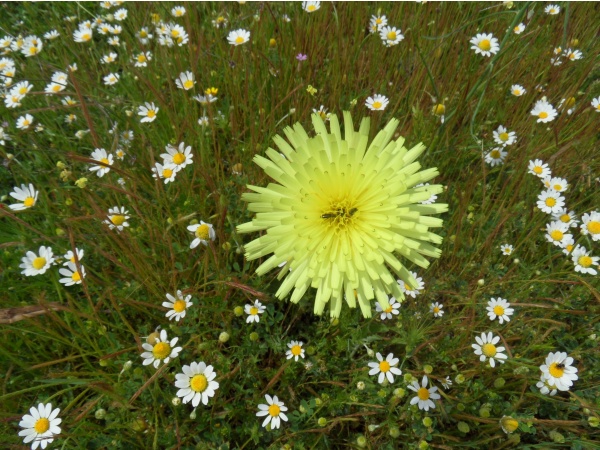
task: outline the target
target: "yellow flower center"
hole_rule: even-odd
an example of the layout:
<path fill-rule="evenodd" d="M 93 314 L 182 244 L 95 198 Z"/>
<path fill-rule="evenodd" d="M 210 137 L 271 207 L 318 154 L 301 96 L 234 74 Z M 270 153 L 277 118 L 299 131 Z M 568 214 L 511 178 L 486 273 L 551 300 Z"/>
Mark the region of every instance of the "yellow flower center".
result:
<path fill-rule="evenodd" d="M 484 355 L 490 358 L 495 356 L 497 352 L 496 347 L 496 346 L 490 343 L 489 343 L 482 345 L 482 351 Z"/>
<path fill-rule="evenodd" d="M 34 427 L 33 427 L 36 433 L 40 434 L 44 433 L 49 430 L 50 426 L 50 421 L 46 418 L 40 418 L 35 422 Z"/>
<path fill-rule="evenodd" d="M 55 92 L 59 92 L 61 88 L 61 86 L 57 84 L 56 83 L 53 87 L 52 85 L 52 90 Z"/>
<path fill-rule="evenodd" d="M 148 34 L 145 30 L 141 30 L 139 34 L 139 35 L 141 38 L 145 38 L 149 35 Z"/>
<path fill-rule="evenodd" d="M 391 313 L 393 309 L 394 308 L 391 305 L 383 311 L 386 313 Z"/>
<path fill-rule="evenodd" d="M 190 386 L 193 391 L 197 392 L 201 392 L 205 391 L 208 386 L 208 381 L 205 375 L 201 374 L 198 374 L 193 377 L 190 381 Z"/>
<path fill-rule="evenodd" d="M 291 349 L 291 353 L 295 356 L 300 356 L 302 352 L 302 350 L 300 346 L 298 345 L 294 345 Z"/>
<path fill-rule="evenodd" d="M 562 185 L 558 184 L 555 184 L 554 186 L 554 190 L 559 191 L 561 191 L 563 189 Z"/>
<path fill-rule="evenodd" d="M 380 24 L 382 23 L 382 19 L 378 17 L 377 19 L 376 17 L 375 23 L 379 25 Z"/>
<path fill-rule="evenodd" d="M 147 59 L 145 55 L 143 54 L 141 54 L 137 56 L 137 61 L 140 63 L 146 62 Z"/>
<path fill-rule="evenodd" d="M 588 221 L 587 227 L 588 231 L 592 234 L 596 234 L 600 233 L 600 222 L 596 221 L 590 221 L 589 223 Z"/>
<path fill-rule="evenodd" d="M 316 8 L 315 5 L 310 5 L 307 7 L 307 11 L 311 12 L 315 11 Z"/>
<path fill-rule="evenodd" d="M 543 172 L 543 168 L 540 166 L 535 166 L 533 169 L 534 172 L 539 175 L 540 174 Z"/>
<path fill-rule="evenodd" d="M 196 229 L 195 234 L 196 237 L 202 240 L 208 240 L 210 235 L 209 234 L 210 227 L 206 224 L 202 224 Z"/>
<path fill-rule="evenodd" d="M 538 116 L 539 118 L 544 119 L 548 117 L 548 113 L 544 111 L 543 111 L 538 114 Z"/>
<path fill-rule="evenodd" d="M 572 244 L 568 244 L 566 247 L 567 252 L 569 253 L 573 250 L 574 246 Z"/>
<path fill-rule="evenodd" d="M 504 315 L 505 311 L 503 307 L 499 305 L 496 305 L 493 309 L 494 314 L 498 315 L 496 316 L 500 316 Z"/>
<path fill-rule="evenodd" d="M 391 31 L 387 33 L 387 39 L 390 40 L 395 40 L 397 36 L 396 32 L 392 31 Z"/>
<path fill-rule="evenodd" d="M 563 376 L 565 368 L 563 367 L 558 367 L 559 363 L 555 362 L 550 365 L 549 370 L 550 375 L 554 377 L 555 378 L 560 378 Z"/>
<path fill-rule="evenodd" d="M 499 136 L 500 140 L 505 141 L 507 141 L 509 138 L 509 134 L 506 132 L 502 132 L 504 133 L 500 133 Z"/>
<path fill-rule="evenodd" d="M 180 313 L 186 309 L 186 302 L 180 298 L 173 303 L 173 310 L 178 313 Z"/>
<path fill-rule="evenodd" d="M 183 153 L 177 152 L 173 157 L 173 162 L 178 165 L 182 164 L 186 159 L 185 155 Z"/>
<path fill-rule="evenodd" d="M 156 116 L 156 112 L 153 110 L 148 110 L 147 115 L 147 117 L 152 118 L 154 118 Z"/>
<path fill-rule="evenodd" d="M 417 391 L 417 395 L 420 400 L 427 400 L 430 398 L 430 394 L 428 389 L 424 387 L 422 387 Z"/>
<path fill-rule="evenodd" d="M 240 44 L 244 42 L 244 38 L 242 36 L 238 36 L 235 40 L 236 45 L 237 44 Z"/>
<path fill-rule="evenodd" d="M 433 313 L 436 314 L 440 312 L 440 308 L 436 306 L 436 307 L 433 308 Z"/>
<path fill-rule="evenodd" d="M 118 226 L 122 225 L 125 221 L 125 216 L 123 215 L 114 215 L 110 217 L 111 222 L 115 225 Z"/>
<path fill-rule="evenodd" d="M 163 178 L 170 178 L 173 174 L 173 170 L 171 169 L 164 169 L 162 173 Z"/>
<path fill-rule="evenodd" d="M 74 282 L 78 282 L 81 281 L 81 276 L 79 272 L 77 271 L 75 271 L 72 275 L 71 277 Z"/>
<path fill-rule="evenodd" d="M 191 89 L 189 88 L 193 87 L 194 83 L 193 81 L 188 79 L 183 84 L 184 88 L 187 89 Z"/>
<path fill-rule="evenodd" d="M 171 352 L 171 348 L 168 342 L 159 342 L 154 346 L 152 351 L 153 355 L 156 359 L 164 359 L 169 356 Z"/>
<path fill-rule="evenodd" d="M 81 38 L 84 41 L 88 41 L 91 37 L 92 36 L 88 33 L 86 33 L 82 35 Z"/>
<path fill-rule="evenodd" d="M 580 256 L 578 259 L 578 264 L 583 267 L 590 267 L 592 263 L 592 258 L 588 256 L 584 255 L 585 256 Z"/>
<path fill-rule="evenodd" d="M 372 108 L 378 109 L 382 107 L 382 103 L 378 101 L 375 101 L 372 106 L 374 107 Z"/>
<path fill-rule="evenodd" d="M 389 362 L 384 360 L 379 363 L 379 367 L 381 372 L 387 372 L 390 370 L 390 366 Z"/>
<path fill-rule="evenodd" d="M 174 29 L 175 30 L 171 30 L 171 35 L 174 39 L 175 38 L 179 37 L 180 34 L 178 30 Z"/>
<path fill-rule="evenodd" d="M 108 165 L 109 164 L 109 160 L 106 158 L 101 158 L 100 161 L 101 162 Z"/>
<path fill-rule="evenodd" d="M 550 234 L 551 238 L 556 241 L 560 241 L 563 239 L 564 233 L 559 230 L 553 230 Z"/>
<path fill-rule="evenodd" d="M 491 48 L 491 44 L 490 40 L 486 39 L 483 39 L 478 45 L 479 48 L 484 51 L 489 51 Z"/>
<path fill-rule="evenodd" d="M 513 91 L 514 95 L 518 95 L 517 96 L 521 94 L 521 91 L 518 89 L 516 89 Z"/>
<path fill-rule="evenodd" d="M 545 204 L 550 207 L 552 207 L 556 205 L 556 199 L 552 197 L 548 197 L 545 201 Z"/>
<path fill-rule="evenodd" d="M 259 310 L 258 309 L 258 308 L 254 306 L 250 308 L 250 315 L 257 315 Z"/>
<path fill-rule="evenodd" d="M 47 261 L 46 260 L 44 257 L 39 256 L 33 260 L 32 265 L 36 270 L 39 270 L 45 266 Z"/>
<path fill-rule="evenodd" d="M 275 417 L 279 416 L 280 412 L 280 408 L 278 405 L 272 404 L 274 405 L 270 405 L 268 410 L 269 414 L 273 417 Z"/>
<path fill-rule="evenodd" d="M 501 154 L 499 150 L 495 149 L 490 152 L 490 156 L 494 159 L 499 159 L 501 156 Z"/>
<path fill-rule="evenodd" d="M 21 87 L 19 90 L 19 94 L 23 95 L 27 93 L 27 87 Z"/>
<path fill-rule="evenodd" d="M 23 126 L 25 126 L 25 127 L 30 125 L 31 122 L 28 120 L 24 120 L 23 122 Z"/>
<path fill-rule="evenodd" d="M 443 115 L 445 112 L 445 105 L 441 104 L 437 104 L 434 108 L 434 114 L 437 115 Z"/>
<path fill-rule="evenodd" d="M 24 201 L 23 203 L 25 207 L 30 207 L 34 205 L 35 201 L 36 200 L 32 197 L 27 197 Z"/>
<path fill-rule="evenodd" d="M 596 107 L 597 110 L 600 110 L 600 102 Z"/>

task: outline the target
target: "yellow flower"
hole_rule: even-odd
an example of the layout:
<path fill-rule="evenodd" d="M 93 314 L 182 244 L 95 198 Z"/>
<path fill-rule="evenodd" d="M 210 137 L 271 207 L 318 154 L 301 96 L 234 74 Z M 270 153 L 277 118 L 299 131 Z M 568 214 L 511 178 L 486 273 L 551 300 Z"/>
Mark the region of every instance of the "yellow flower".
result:
<path fill-rule="evenodd" d="M 262 236 L 245 245 L 247 260 L 253 260 L 273 254 L 258 267 L 257 274 L 262 275 L 282 264 L 278 279 L 284 279 L 276 294 L 281 300 L 291 293 L 291 302 L 298 303 L 310 287 L 316 288 L 314 312 L 320 316 L 329 301 L 331 317 L 339 317 L 344 299 L 350 308 L 355 308 L 357 301 L 365 318 L 371 316 L 371 301 L 376 299 L 383 309 L 387 309 L 389 295 L 402 300 L 404 295 L 396 279 L 400 278 L 414 289 L 418 283 L 397 257 L 402 256 L 420 267 L 427 267 L 430 263 L 424 256 L 439 257 L 442 252 L 432 244 L 440 244 L 443 238 L 431 232 L 429 228 L 442 227 L 443 220 L 429 216 L 447 211 L 447 204 L 419 204 L 444 190 L 441 185 L 415 186 L 433 179 L 439 173 L 436 168 L 422 170 L 416 159 L 426 148 L 421 143 L 409 150 L 404 145 L 404 137 L 392 140 L 399 121 L 393 118 L 369 145 L 370 118 L 363 119 L 358 131 L 354 129 L 350 112 L 344 112 L 345 133 L 343 137 L 337 115 L 330 115 L 330 133 L 318 113 L 311 116 L 317 136 L 311 138 L 299 123 L 284 131 L 291 145 L 278 135 L 274 139 L 280 151 L 268 148 L 266 158 L 258 155 L 253 159 L 275 182 L 266 187 L 248 186 L 254 192 L 243 194 L 242 199 L 249 202 L 249 210 L 258 214 L 253 221 L 238 226 L 238 233 L 266 231 Z"/>
<path fill-rule="evenodd" d="M 313 96 L 319 91 L 311 85 L 308 85 L 307 90 L 308 93 Z"/>

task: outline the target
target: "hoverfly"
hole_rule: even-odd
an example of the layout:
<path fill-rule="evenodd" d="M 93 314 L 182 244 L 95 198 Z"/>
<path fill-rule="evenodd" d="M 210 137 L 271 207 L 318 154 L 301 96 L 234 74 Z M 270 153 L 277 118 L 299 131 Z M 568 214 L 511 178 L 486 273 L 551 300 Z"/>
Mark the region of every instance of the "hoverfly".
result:
<path fill-rule="evenodd" d="M 560 363 L 556 365 L 556 368 L 561 370 L 565 368 L 565 364 L 564 363 Z"/>
<path fill-rule="evenodd" d="M 329 219 L 339 217 L 347 217 L 345 216 L 352 217 L 358 210 L 358 208 L 354 208 L 350 209 L 346 214 L 346 208 L 340 208 L 334 213 L 326 213 L 320 216 L 324 219 Z"/>

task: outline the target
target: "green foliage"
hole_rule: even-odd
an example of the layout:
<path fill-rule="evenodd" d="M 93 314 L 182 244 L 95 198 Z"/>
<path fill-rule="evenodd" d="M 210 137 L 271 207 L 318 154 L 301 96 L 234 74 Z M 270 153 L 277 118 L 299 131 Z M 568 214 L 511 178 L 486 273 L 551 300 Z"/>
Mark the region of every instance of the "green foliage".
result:
<path fill-rule="evenodd" d="M 32 405 L 48 402 L 61 409 L 62 432 L 51 445 L 65 449 L 140 448 L 222 449 L 401 448 L 598 448 L 600 407 L 598 382 L 600 326 L 598 276 L 575 273 L 571 260 L 544 238 L 548 217 L 534 206 L 543 185 L 527 171 L 528 161 L 537 158 L 549 163 L 554 175 L 568 179 L 567 206 L 579 215 L 598 209 L 598 114 L 588 105 L 599 93 L 594 3 L 566 3 L 558 16 L 544 14 L 541 3 L 437 3 L 323 3 L 318 11 L 306 13 L 298 3 L 185 3 L 186 15 L 173 19 L 168 3 L 124 3 L 129 16 L 121 22 L 120 46 L 110 46 L 97 29 L 91 42 L 75 44 L 72 37 L 80 22 L 115 13 L 94 3 L 3 3 L 3 35 L 41 35 L 55 28 L 62 36 L 45 42 L 40 54 L 30 57 L 10 52 L 17 65 L 13 84 L 26 79 L 35 86 L 17 109 L 0 107 L 3 129 L 10 137 L 1 148 L 0 186 L 4 204 L 0 210 L 0 278 L 4 291 L 0 329 L 0 442 L 15 447 L 21 444 L 18 423 Z M 251 160 L 272 145 L 271 138 L 296 121 L 308 126 L 311 112 L 322 105 L 335 114 L 351 109 L 355 120 L 370 114 L 373 134 L 395 116 L 408 146 L 423 142 L 429 148 L 420 160 L 423 167 L 437 166 L 441 174 L 434 182 L 448 187 L 439 199 L 451 205 L 444 217 L 442 257 L 425 270 L 413 266 L 426 287 L 415 299 L 408 297 L 393 320 L 364 319 L 359 311 L 343 308 L 339 320 L 314 316 L 309 302 L 291 304 L 273 297 L 280 283 L 275 272 L 259 277 L 254 272 L 261 261 L 245 261 L 243 245 L 252 237 L 236 235 L 236 226 L 253 218 L 241 198 L 247 184 L 265 186 L 270 180 Z M 26 251 L 50 245 L 57 256 L 81 247 L 87 276 L 80 285 L 64 287 L 56 266 L 39 276 L 24 277 L 19 266 Z M 214 367 L 219 388 L 205 407 L 176 402 L 175 374 L 195 360 Z M 548 352 L 568 352 L 580 376 L 570 391 L 547 397 L 535 386 Z M 158 326 L 179 339 L 180 355 L 159 370 L 141 364 L 142 345 Z M 193 160 L 169 185 L 153 178 L 151 170 L 168 144 L 192 146 Z M 476 337 L 490 330 L 500 337 L 509 359 L 492 369 L 472 352 Z M 495 146 L 492 134 L 501 123 L 519 136 L 502 166 L 489 167 L 482 157 Z M 427 413 L 410 404 L 409 384 L 426 374 L 442 396 Z M 280 429 L 267 430 L 256 413 L 266 394 L 277 395 L 289 409 Z M 380 12 L 406 36 L 398 45 L 386 49 L 378 36 L 367 31 L 369 17 Z M 403 374 L 381 384 L 367 372 L 376 355 L 393 353 Z M 190 36 L 188 44 L 160 46 L 155 27 L 159 20 L 180 24 Z M 40 191 L 34 208 L 11 212 L 9 191 L 30 182 Z M 165 318 L 165 293 L 191 295 L 194 304 L 179 323 Z M 469 40 L 478 32 L 492 33 L 500 40 L 501 51 L 489 59 L 473 53 Z M 94 148 L 125 152 L 102 178 L 89 171 Z M 516 313 L 502 326 L 485 315 L 489 298 L 507 298 Z M 216 240 L 190 250 L 193 237 L 186 227 L 201 220 L 214 225 Z M 544 94 L 560 113 L 556 120 L 542 125 L 529 112 Z M 130 226 L 119 233 L 104 224 L 109 207 L 122 206 L 129 210 Z M 43 93 L 53 74 L 77 63 L 65 90 L 54 96 Z M 258 323 L 246 323 L 246 315 L 233 312 L 258 298 L 267 308 Z M 581 49 L 584 59 L 552 65 L 553 49 L 557 47 Z M 368 111 L 363 102 L 376 92 L 391 99 L 386 111 Z M 251 31 L 250 42 L 236 47 L 227 44 L 227 33 L 240 27 Z M 147 101 L 160 107 L 155 121 L 141 124 L 137 110 Z M 285 353 L 291 340 L 304 341 L 305 359 L 287 361 Z M 176 88 L 175 79 L 188 70 L 194 73 L 197 85 L 189 91 Z M 218 101 L 204 106 L 191 98 L 214 86 Z M 518 430 L 507 436 L 498 425 L 503 415 L 518 419 Z M 576 241 L 599 255 L 598 243 L 572 229 Z M 147 67 L 134 67 L 133 57 L 143 50 L 153 52 Z M 28 113 L 36 119 L 28 131 L 15 128 L 16 119 Z M 575 111 L 569 115 L 558 102 L 575 97 Z M 155 36 L 145 45 L 136 34 L 144 26 Z M 432 302 L 443 303 L 444 316 L 435 318 L 429 308 Z M 121 75 L 116 85 L 104 85 L 103 78 L 111 72 Z M 509 94 L 513 83 L 527 87 L 521 98 Z M 498 247 L 507 242 L 514 246 L 513 256 L 503 256 Z M 115 63 L 101 64 L 101 57 L 113 51 L 119 55 Z M 445 121 L 431 111 L 436 104 L 445 104 Z M 212 25 L 220 15 L 229 21 L 224 29 Z M 528 26 L 520 36 L 511 31 L 521 21 Z M 447 390 L 440 385 L 448 377 L 454 384 Z M 60 103 L 68 95 L 74 105 Z"/>

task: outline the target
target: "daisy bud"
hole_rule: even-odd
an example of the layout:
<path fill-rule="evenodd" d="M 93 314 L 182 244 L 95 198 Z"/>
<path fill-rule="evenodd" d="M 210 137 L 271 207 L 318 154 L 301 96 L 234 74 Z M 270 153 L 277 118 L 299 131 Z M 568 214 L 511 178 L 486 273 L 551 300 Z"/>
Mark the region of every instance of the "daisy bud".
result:
<path fill-rule="evenodd" d="M 553 430 L 549 432 L 549 436 L 554 442 L 559 443 L 565 443 L 565 437 L 560 433 L 554 430 Z"/>
<path fill-rule="evenodd" d="M 142 432 L 146 430 L 147 429 L 147 425 L 144 419 L 142 418 L 138 418 L 131 422 L 130 428 L 134 431 L 137 432 Z"/>
<path fill-rule="evenodd" d="M 234 309 L 234 314 L 239 317 L 240 315 L 241 317 L 244 313 L 244 308 L 240 306 L 236 306 Z"/>
<path fill-rule="evenodd" d="M 419 450 L 427 450 L 429 447 L 429 445 L 426 441 L 422 440 L 421 440 L 418 445 Z"/>
<path fill-rule="evenodd" d="M 505 384 L 505 379 L 501 378 L 497 378 L 494 382 L 494 387 L 500 389 L 498 388 L 502 388 Z"/>
<path fill-rule="evenodd" d="M 462 412 L 463 411 L 465 410 L 465 405 L 461 403 L 457 404 L 457 409 Z"/>
<path fill-rule="evenodd" d="M 125 112 L 127 116 L 128 117 L 132 117 L 133 115 L 133 111 L 129 110 L 126 110 Z"/>
<path fill-rule="evenodd" d="M 11 160 L 15 157 L 14 156 L 12 153 L 8 153 L 6 156 L 6 158 L 9 160 Z"/>
<path fill-rule="evenodd" d="M 178 397 L 174 397 L 171 402 L 172 402 L 173 406 L 179 406 L 181 403 L 181 399 Z"/>
<path fill-rule="evenodd" d="M 489 418 L 490 416 L 490 412 L 489 405 L 484 405 L 480 408 L 479 412 L 479 416 L 483 418 Z"/>
<path fill-rule="evenodd" d="M 400 435 L 400 430 L 396 427 L 392 427 L 389 429 L 389 433 L 390 437 L 395 438 L 399 437 Z"/>
<path fill-rule="evenodd" d="M 128 361 L 123 364 L 122 372 L 124 372 L 130 370 L 133 364 L 132 365 L 132 361 Z"/>
<path fill-rule="evenodd" d="M 190 419 L 195 420 L 197 416 L 196 413 L 196 409 L 195 407 L 190 415 Z"/>
<path fill-rule="evenodd" d="M 429 374 L 431 374 L 433 371 L 433 367 L 430 365 L 425 365 L 423 368 L 424 373 Z"/>
<path fill-rule="evenodd" d="M 381 398 L 385 398 L 387 396 L 387 392 L 385 390 L 381 389 L 382 390 L 379 390 L 377 395 Z M 384 381 L 384 384 L 389 384 L 388 380 L 386 378 Z"/>
<path fill-rule="evenodd" d="M 327 425 L 327 419 L 323 417 L 320 417 L 317 422 L 319 426 L 323 427 Z"/>
<path fill-rule="evenodd" d="M 483 286 L 485 284 L 485 280 L 483 279 L 479 279 L 477 282 L 477 283 L 479 286 Z"/>
<path fill-rule="evenodd" d="M 470 427 L 469 426 L 466 422 L 462 421 L 460 422 L 459 422 L 457 426 L 458 430 L 465 434 L 469 432 L 470 431 Z"/>
<path fill-rule="evenodd" d="M 513 260 L 513 263 L 517 265 L 520 264 L 520 259 L 516 258 Z"/>
<path fill-rule="evenodd" d="M 503 431 L 507 434 L 508 434 L 512 433 L 518 429 L 519 424 L 518 420 L 515 419 L 509 416 L 503 416 L 500 421 L 500 425 Z"/>
<path fill-rule="evenodd" d="M 429 417 L 425 417 L 422 422 L 425 427 L 431 427 L 433 422 L 431 418 Z"/>
<path fill-rule="evenodd" d="M 225 343 L 229 340 L 230 336 L 229 333 L 225 332 L 221 332 L 219 336 L 219 342 L 224 343 Z"/>
<path fill-rule="evenodd" d="M 252 332 L 249 337 L 250 337 L 250 340 L 255 342 L 258 341 L 259 337 L 259 334 L 255 332 Z"/>
<path fill-rule="evenodd" d="M 394 397 L 401 398 L 402 398 L 405 396 L 406 392 L 406 390 L 402 388 L 396 388 L 393 392 Z"/>
<path fill-rule="evenodd" d="M 591 427 L 598 428 L 600 425 L 600 419 L 596 417 L 592 416 L 588 418 L 588 423 Z"/>
<path fill-rule="evenodd" d="M 359 381 L 356 386 L 358 390 L 364 390 L 365 388 L 365 383 L 361 381 Z"/>
<path fill-rule="evenodd" d="M 366 446 L 367 442 L 366 438 L 363 436 L 359 436 L 356 441 L 358 446 L 358 447 L 362 448 Z"/>
<path fill-rule="evenodd" d="M 464 375 L 460 374 L 458 374 L 455 378 L 456 383 L 458 384 L 462 384 L 465 380 L 465 379 Z"/>
<path fill-rule="evenodd" d="M 319 398 L 315 398 L 315 405 L 318 406 L 322 405 L 323 401 Z"/>
<path fill-rule="evenodd" d="M 55 231 L 56 235 L 58 236 L 62 236 L 66 233 L 65 232 L 63 229 L 59 228 L 58 227 Z"/>
<path fill-rule="evenodd" d="M 277 46 L 277 43 L 276 39 L 272 38 L 269 41 L 269 45 L 272 49 L 273 48 Z"/>
<path fill-rule="evenodd" d="M 101 408 L 101 409 L 96 410 L 94 415 L 97 420 L 102 420 L 105 418 L 106 414 L 106 410 Z"/>

